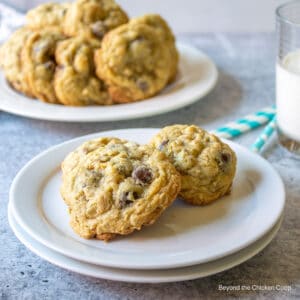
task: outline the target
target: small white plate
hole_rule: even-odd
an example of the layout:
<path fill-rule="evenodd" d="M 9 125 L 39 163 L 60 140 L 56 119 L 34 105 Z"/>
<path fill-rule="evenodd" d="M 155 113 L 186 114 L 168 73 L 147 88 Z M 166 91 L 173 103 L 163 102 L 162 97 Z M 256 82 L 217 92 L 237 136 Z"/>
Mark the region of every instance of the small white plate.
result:
<path fill-rule="evenodd" d="M 157 269 L 181 267 L 207 262 L 229 255 L 244 248 L 258 239 L 274 226 L 283 210 L 285 199 L 283 184 L 279 176 L 273 168 L 266 160 L 233 142 L 228 142 L 235 151 L 238 159 L 237 173 L 231 194 L 208 206 L 202 207 L 197 207 L 185 204 L 178 200 L 169 208 L 165 212 L 155 224 L 125 237 L 106 243 L 95 240 L 86 240 L 79 237 L 73 232 L 68 223 L 69 219 L 66 207 L 59 193 L 59 188 L 61 183 L 60 164 L 66 155 L 86 140 L 102 136 L 114 136 L 142 143 L 146 143 L 159 129 L 127 129 L 99 133 L 78 138 L 53 147 L 34 158 L 20 171 L 14 180 L 10 192 L 10 203 L 17 222 L 36 240 L 55 251 L 67 256 L 89 263 L 112 267 L 131 269 Z"/>
<path fill-rule="evenodd" d="M 122 104 L 110 106 L 102 106 L 70 107 L 61 105 L 49 104 L 34 100 L 16 92 L 8 85 L 2 72 L 0 75 L 0 109 L 15 114 L 27 117 L 52 121 L 79 122 L 110 121 L 132 119 L 155 115 L 178 109 L 185 106 L 193 103 L 204 97 L 216 84 L 218 73 L 215 65 L 204 53 L 193 47 L 185 45 L 179 44 L 178 47 L 180 54 L 179 73 L 175 82 L 168 86 L 158 95 L 143 101 L 127 104 Z"/>
<path fill-rule="evenodd" d="M 18 239 L 28 248 L 37 255 L 53 264 L 65 269 L 81 274 L 98 278 L 118 281 L 148 283 L 155 283 L 172 282 L 188 280 L 205 277 L 211 275 L 227 270 L 244 262 L 258 253 L 268 245 L 277 233 L 280 227 L 282 221 L 282 217 L 270 231 L 257 241 L 239 252 L 211 262 L 183 268 L 160 270 L 132 270 L 111 268 L 85 263 L 60 254 L 44 246 L 35 240 L 23 230 L 21 226 L 17 223 L 10 209 L 8 209 L 8 219 L 11 227 Z"/>

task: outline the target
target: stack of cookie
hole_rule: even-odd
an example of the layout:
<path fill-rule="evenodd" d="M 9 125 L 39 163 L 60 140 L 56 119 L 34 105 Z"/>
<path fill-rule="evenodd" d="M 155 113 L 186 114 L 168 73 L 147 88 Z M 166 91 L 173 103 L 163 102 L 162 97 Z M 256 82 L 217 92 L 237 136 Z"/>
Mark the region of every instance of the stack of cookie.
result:
<path fill-rule="evenodd" d="M 123 9 L 112 0 L 78 0 L 72 3 L 49 3 L 41 5 L 28 12 L 25 26 L 13 33 L 9 40 L 0 49 L 0 65 L 4 71 L 7 80 L 14 89 L 28 96 L 49 103 L 77 106 L 92 105 L 108 105 L 138 101 L 155 95 L 177 76 L 178 55 L 173 34 L 166 22 L 158 15 L 149 15 L 129 20 Z"/>
<path fill-rule="evenodd" d="M 84 238 L 95 238 L 107 241 L 118 235 L 126 235 L 147 225 L 153 224 L 168 206 L 179 196 L 188 203 L 195 205 L 206 205 L 222 197 L 230 192 L 236 169 L 236 155 L 230 147 L 215 136 L 194 125 L 173 125 L 162 129 L 148 144 L 142 146 L 135 143 L 110 137 L 97 139 L 86 142 L 66 157 L 62 164 L 63 181 L 61 189 L 61 194 L 69 209 L 71 226 L 77 234 Z"/>

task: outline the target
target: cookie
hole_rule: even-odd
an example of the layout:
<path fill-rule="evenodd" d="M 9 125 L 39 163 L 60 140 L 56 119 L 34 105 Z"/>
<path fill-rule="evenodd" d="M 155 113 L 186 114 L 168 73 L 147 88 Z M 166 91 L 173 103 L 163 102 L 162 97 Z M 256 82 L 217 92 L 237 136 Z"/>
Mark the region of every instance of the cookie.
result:
<path fill-rule="evenodd" d="M 5 73 L 5 76 L 7 80 L 13 88 L 25 94 L 30 97 L 33 96 L 31 92 L 29 87 L 24 79 L 23 64 L 21 57 L 21 52 L 25 42 L 32 32 L 30 29 L 23 27 L 13 33 L 9 39 L 1 46 L 0 51 L 0 57 L 1 57 L 0 61 L 1 67 Z"/>
<path fill-rule="evenodd" d="M 80 106 L 97 104 L 102 105 L 107 105 L 112 103 L 103 81 L 95 76 L 95 70 L 93 58 L 94 54 L 94 50 L 100 47 L 100 43 L 98 40 L 92 39 L 87 40 L 81 37 L 67 39 L 58 43 L 55 53 L 56 60 L 58 65 L 55 75 L 54 82 L 55 91 L 59 101 L 65 105 Z"/>
<path fill-rule="evenodd" d="M 197 205 L 207 204 L 230 192 L 231 186 L 235 175 L 236 167 L 236 156 L 233 150 L 226 144 L 222 142 L 219 138 L 196 126 L 192 125 L 174 125 L 163 128 L 152 140 L 149 144 L 166 154 L 177 170 L 181 175 L 181 181 L 182 185 L 180 195 L 186 202 Z"/>
<path fill-rule="evenodd" d="M 69 3 L 46 3 L 38 6 L 33 9 L 28 11 L 26 15 L 26 26 L 33 29 L 41 30 L 45 29 L 49 29 L 49 27 L 55 27 L 56 30 L 62 30 L 62 25 L 67 11 L 70 5 Z"/>
<path fill-rule="evenodd" d="M 22 51 L 22 56 L 24 68 L 24 77 L 33 94 L 39 99 L 45 102 L 54 103 L 59 103 L 55 93 L 53 83 L 56 65 L 54 56 L 56 44 L 60 41 L 66 38 L 58 31 L 50 30 L 52 31 L 45 30 L 40 31 L 36 31 L 27 39 Z"/>
<path fill-rule="evenodd" d="M 170 28 L 167 23 L 160 15 L 156 14 L 147 14 L 143 16 L 133 19 L 132 22 L 143 23 L 152 27 L 156 30 L 158 31 L 158 33 L 162 38 L 164 42 L 164 43 L 168 44 L 168 48 L 169 50 L 172 63 L 171 64 L 171 68 L 169 82 L 171 82 L 175 80 L 177 73 L 178 67 L 179 55 L 175 43 L 176 41 L 171 29 Z"/>
<path fill-rule="evenodd" d="M 66 35 L 73 36 L 82 35 L 87 38 L 93 37 L 101 40 L 107 32 L 123 24 L 128 22 L 128 18 L 125 12 L 121 9 L 122 8 L 113 1 L 115 0 L 78 0 L 71 4 L 71 5 L 67 12 L 64 22 L 64 31 Z"/>
<path fill-rule="evenodd" d="M 175 199 L 180 189 L 180 176 L 162 152 L 156 150 L 148 146 L 141 146 L 135 143 L 115 138 L 98 138 L 84 143 L 66 157 L 62 164 L 62 178 L 61 195 L 69 208 L 70 224 L 74 231 L 82 237 L 87 239 L 94 238 L 107 241 L 118 235 L 126 235 L 136 230 L 140 230 L 145 225 L 153 224 L 161 214 Z"/>
<path fill-rule="evenodd" d="M 121 26 L 109 32 L 102 41 L 101 49 L 97 50 L 95 54 L 96 74 L 103 79 L 108 86 L 109 92 L 114 102 L 119 103 L 133 102 L 147 98 L 156 94 L 165 87 L 170 77 L 170 71 L 171 59 L 167 44 L 163 43 L 162 36 L 151 26 L 133 21 Z"/>

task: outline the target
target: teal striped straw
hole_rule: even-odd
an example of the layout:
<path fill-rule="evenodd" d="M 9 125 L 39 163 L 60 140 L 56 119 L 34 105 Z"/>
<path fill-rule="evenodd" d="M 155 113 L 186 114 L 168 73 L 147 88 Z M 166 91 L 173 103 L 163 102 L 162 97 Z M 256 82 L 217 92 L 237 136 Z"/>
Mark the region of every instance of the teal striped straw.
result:
<path fill-rule="evenodd" d="M 275 106 L 271 106 L 273 107 L 268 107 L 264 108 L 261 110 L 252 114 L 250 114 L 234 122 L 231 122 L 222 127 L 221 127 L 214 131 L 212 133 L 222 138 L 226 138 L 229 139 L 234 138 L 244 133 L 254 129 L 262 125 L 267 123 L 273 119 L 276 113 Z"/>
<path fill-rule="evenodd" d="M 264 146 L 266 142 L 272 134 L 274 131 L 276 127 L 276 116 L 273 117 L 273 118 L 267 125 L 259 136 L 255 141 L 250 148 L 253 151 L 257 153 L 259 153 Z"/>

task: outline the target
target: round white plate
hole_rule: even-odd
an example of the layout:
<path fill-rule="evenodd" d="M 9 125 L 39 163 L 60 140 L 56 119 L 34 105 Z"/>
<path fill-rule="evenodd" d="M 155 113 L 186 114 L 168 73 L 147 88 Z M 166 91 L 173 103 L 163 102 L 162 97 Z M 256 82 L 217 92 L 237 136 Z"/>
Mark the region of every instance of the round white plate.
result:
<path fill-rule="evenodd" d="M 168 86 L 158 95 L 144 101 L 128 104 L 122 104 L 109 106 L 70 107 L 61 105 L 49 104 L 27 98 L 13 90 L 7 83 L 2 72 L 0 75 L 0 109 L 12 113 L 32 118 L 54 121 L 68 121 L 85 122 L 121 120 L 138 118 L 155 115 L 178 109 L 197 101 L 206 95 L 216 84 L 218 73 L 214 64 L 204 53 L 193 47 L 185 45 L 179 44 L 178 47 L 180 54 L 179 73 L 175 82 Z"/>
<path fill-rule="evenodd" d="M 35 240 L 23 230 L 21 226 L 17 224 L 10 209 L 8 209 L 8 218 L 11 227 L 18 239 L 28 248 L 37 255 L 53 264 L 65 269 L 81 274 L 98 278 L 120 281 L 146 283 L 158 283 L 188 280 L 205 277 L 229 269 L 242 263 L 254 256 L 267 246 L 275 236 L 281 226 L 282 217 L 270 231 L 257 241 L 244 249 L 226 257 L 211 262 L 183 268 L 160 270 L 131 270 L 112 268 L 89 264 L 68 257 L 60 254 L 44 246 Z"/>
<path fill-rule="evenodd" d="M 279 176 L 273 168 L 266 160 L 233 142 L 228 142 L 235 151 L 238 159 L 238 168 L 231 195 L 225 197 L 208 206 L 202 207 L 197 207 L 186 204 L 178 200 L 169 208 L 165 212 L 155 224 L 125 237 L 114 240 L 108 243 L 95 240 L 86 240 L 79 237 L 73 232 L 68 223 L 69 219 L 66 206 L 59 193 L 59 188 L 61 183 L 60 164 L 66 155 L 86 140 L 101 136 L 114 136 L 142 143 L 146 143 L 159 129 L 127 129 L 104 132 L 75 139 L 51 148 L 31 160 L 18 174 L 14 180 L 10 192 L 10 200 L 12 209 L 17 222 L 35 239 L 46 246 L 64 255 L 89 263 L 112 267 L 132 269 L 157 269 L 181 267 L 211 261 L 228 255 L 248 246 L 262 236 L 274 226 L 283 210 L 285 198 L 283 184 Z"/>

